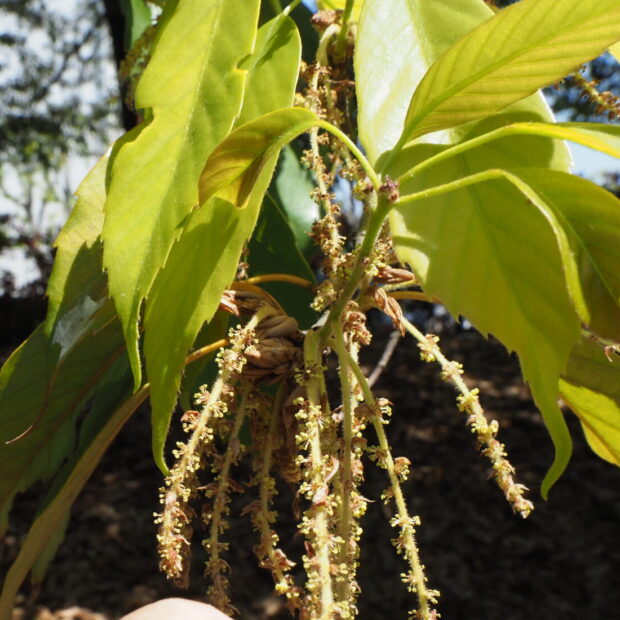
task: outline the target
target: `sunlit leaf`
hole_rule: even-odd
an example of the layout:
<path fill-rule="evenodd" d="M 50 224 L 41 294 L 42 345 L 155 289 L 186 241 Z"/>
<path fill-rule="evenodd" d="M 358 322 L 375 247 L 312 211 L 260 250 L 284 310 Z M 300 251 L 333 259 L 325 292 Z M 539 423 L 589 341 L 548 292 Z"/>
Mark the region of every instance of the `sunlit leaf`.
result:
<path fill-rule="evenodd" d="M 405 122 L 401 145 L 412 138 L 491 114 L 559 79 L 601 53 L 620 38 L 620 4 L 615 0 L 523 0 L 498 13 L 453 45 L 429 71 L 415 91 Z"/>
<path fill-rule="evenodd" d="M 393 148 L 402 134 L 404 121 L 411 99 L 416 87 L 430 67 L 450 46 L 482 22 L 492 17 L 493 13 L 482 0 L 465 0 L 455 3 L 451 0 L 365 0 L 359 24 L 355 54 L 356 90 L 357 94 L 359 135 L 371 162 L 377 161 L 380 155 Z"/>
<path fill-rule="evenodd" d="M 57 250 L 54 263 L 47 290 L 47 295 L 49 300 L 46 321 L 46 332 L 52 332 L 60 316 L 78 307 L 93 306 L 106 296 L 106 280 L 102 265 L 102 249 L 100 237 L 103 226 L 104 215 L 103 208 L 105 201 L 105 177 L 108 158 L 104 156 L 86 176 L 76 191 L 77 201 L 68 220 L 64 226 L 55 243 Z"/>
<path fill-rule="evenodd" d="M 525 169 L 515 171 L 555 212 L 566 236 L 568 247 L 561 253 L 570 294 L 581 320 L 600 336 L 620 341 L 620 201 L 615 196 L 589 181 L 569 174 L 548 170 Z"/>
<path fill-rule="evenodd" d="M 567 368 L 560 381 L 560 391 L 566 402 L 579 419 L 590 447 L 602 458 L 616 465 L 620 465 L 620 359 L 616 354 L 608 358 L 601 346 L 586 340 L 574 346 Z"/>
<path fill-rule="evenodd" d="M 168 2 L 161 17 L 151 59 L 137 87 L 136 106 L 150 111 L 151 121 L 145 123 L 132 139 L 125 142 L 113 157 L 104 228 L 104 261 L 109 277 L 109 288 L 122 322 L 137 388 L 141 374 L 138 350 L 138 322 L 140 307 L 178 234 L 178 226 L 198 200 L 197 181 L 207 156 L 229 131 L 241 108 L 246 73 L 237 66 L 251 53 L 255 38 L 259 0 L 211 0 L 187 0 L 183 2 Z"/>
<path fill-rule="evenodd" d="M 145 315 L 145 357 L 151 392 L 154 459 L 160 468 L 167 471 L 163 451 L 172 411 L 176 402 L 185 357 L 205 322 L 212 318 L 219 304 L 221 294 L 234 278 L 243 247 L 254 229 L 264 194 L 270 182 L 279 152 L 278 146 L 267 155 L 263 152 L 260 170 L 246 186 L 245 209 L 236 209 L 228 202 L 218 197 L 202 200 L 201 206 L 192 212 L 184 226 L 182 235 L 172 249 L 168 261 L 156 280 L 148 300 Z M 300 60 L 300 41 L 293 23 L 283 15 L 262 26 L 255 59 L 250 59 L 248 82 L 264 81 L 271 89 L 265 97 L 262 89 L 246 92 L 241 115 L 246 118 L 251 114 L 263 114 L 291 104 L 297 80 Z M 232 133 L 231 137 L 244 132 L 250 121 Z M 211 171 L 209 157 L 202 178 Z M 266 62 L 266 58 L 279 59 L 273 62 Z M 212 157 L 222 150 L 218 146 Z"/>
<path fill-rule="evenodd" d="M 207 161 L 199 182 L 201 205 L 211 196 L 218 196 L 239 207 L 243 207 L 255 183 L 265 166 L 282 147 L 296 137 L 316 125 L 318 118 L 314 112 L 304 108 L 285 108 L 271 112 L 245 124 L 234 131 L 215 149 Z"/>
<path fill-rule="evenodd" d="M 409 263 L 420 278 L 426 292 L 439 297 L 454 316 L 464 315 L 484 334 L 491 333 L 519 355 L 524 375 L 531 387 L 536 404 L 541 410 L 555 446 L 555 460 L 543 484 L 545 494 L 566 466 L 571 452 L 570 436 L 557 404 L 558 377 L 565 368 L 572 345 L 579 337 L 579 320 L 572 306 L 565 282 L 563 266 L 554 227 L 557 223 L 554 213 L 526 184 L 506 173 L 503 177 L 404 205 L 392 211 L 390 220 L 397 254 L 402 261 Z M 463 177 L 462 159 L 446 160 L 442 166 L 423 171 L 413 183 L 425 188 Z M 475 159 L 468 159 L 473 166 L 477 163 Z"/>

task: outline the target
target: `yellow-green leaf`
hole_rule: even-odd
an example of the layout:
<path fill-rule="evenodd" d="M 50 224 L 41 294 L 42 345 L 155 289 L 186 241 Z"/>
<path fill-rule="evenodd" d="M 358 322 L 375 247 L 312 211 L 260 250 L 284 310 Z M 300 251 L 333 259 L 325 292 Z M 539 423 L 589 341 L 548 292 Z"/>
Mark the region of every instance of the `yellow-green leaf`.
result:
<path fill-rule="evenodd" d="M 574 347 L 568 366 L 559 383 L 561 394 L 571 409 L 579 419 L 590 447 L 602 458 L 616 465 L 620 465 L 620 358 L 613 354 L 609 360 L 601 346 L 585 339 Z"/>
<path fill-rule="evenodd" d="M 426 292 L 439 297 L 454 316 L 464 315 L 484 334 L 491 333 L 519 355 L 524 375 L 531 387 L 534 399 L 543 415 L 555 447 L 555 460 L 542 485 L 545 494 L 564 469 L 570 457 L 571 447 L 570 435 L 557 405 L 557 386 L 560 373 L 564 370 L 573 344 L 579 338 L 579 321 L 568 294 L 557 234 L 562 232 L 552 209 L 530 188 L 513 174 L 501 170 L 489 171 L 486 162 L 471 159 L 452 158 L 437 167 L 424 171 L 410 182 L 423 188 L 416 201 L 394 208 L 390 216 L 396 252 L 402 261 L 410 264 L 420 279 Z M 462 182 L 464 162 L 483 166 L 476 183 L 465 187 Z M 460 188 L 446 193 L 431 189 L 454 179 Z"/>
<path fill-rule="evenodd" d="M 491 114 L 559 79 L 601 53 L 620 38 L 620 3 L 615 0 L 522 0 L 498 13 L 454 44 L 429 71 L 414 93 L 407 115 L 400 145 L 416 137 Z"/>
<path fill-rule="evenodd" d="M 569 293 L 581 320 L 600 336 L 620 342 L 620 201 L 614 195 L 585 179 L 558 171 L 535 169 L 514 170 L 517 176 L 528 184 L 554 212 L 561 230 L 555 235 L 565 235 L 566 245 L 559 243 Z"/>
<path fill-rule="evenodd" d="M 219 197 L 238 207 L 244 207 L 254 185 L 265 166 L 283 146 L 315 125 L 319 119 L 314 112 L 304 108 L 284 108 L 264 115 L 259 118 L 249 122 L 235 130 L 215 149 L 207 161 L 200 178 L 199 187 L 201 205 L 212 196 Z"/>
<path fill-rule="evenodd" d="M 376 162 L 382 154 L 393 148 L 402 134 L 404 121 L 415 88 L 433 63 L 453 44 L 482 22 L 492 17 L 493 13 L 482 0 L 462 0 L 457 3 L 447 0 L 365 0 L 358 28 L 355 58 L 356 89 L 358 104 L 358 122 L 360 139 L 372 163 Z"/>
<path fill-rule="evenodd" d="M 262 152 L 263 160 L 246 188 L 244 200 L 245 209 L 236 209 L 228 201 L 202 194 L 201 205 L 190 214 L 179 239 L 172 248 L 168 261 L 157 277 L 146 305 L 144 350 L 151 391 L 153 439 L 153 452 L 156 463 L 165 472 L 164 446 L 172 411 L 175 405 L 185 358 L 205 321 L 211 320 L 218 306 L 222 292 L 234 279 L 240 255 L 255 226 L 264 194 L 272 176 L 280 146 Z M 249 83 L 255 84 L 256 88 L 246 90 L 241 117 L 246 118 L 290 105 L 293 100 L 300 62 L 300 41 L 296 26 L 288 17 L 280 15 L 261 27 L 254 56 L 247 61 Z M 232 137 L 241 134 L 254 123 L 248 122 L 235 131 L 211 155 L 216 157 Z M 203 176 L 211 170 L 209 158 Z"/>
<path fill-rule="evenodd" d="M 138 351 L 138 322 L 141 305 L 178 234 L 178 225 L 198 201 L 197 182 L 206 159 L 212 150 L 229 132 L 241 108 L 246 73 L 237 65 L 253 51 L 260 0 L 186 0 L 167 2 L 162 16 L 151 59 L 137 87 L 136 106 L 149 111 L 150 120 L 121 145 L 112 161 L 104 228 L 104 262 L 109 278 L 109 288 L 122 322 L 137 389 L 141 373 Z"/>

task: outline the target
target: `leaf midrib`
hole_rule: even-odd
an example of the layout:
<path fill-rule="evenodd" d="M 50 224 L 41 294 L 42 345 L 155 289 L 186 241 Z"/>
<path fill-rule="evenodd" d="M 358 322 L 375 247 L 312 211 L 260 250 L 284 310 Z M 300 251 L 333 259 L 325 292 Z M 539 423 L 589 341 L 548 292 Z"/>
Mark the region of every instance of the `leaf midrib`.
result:
<path fill-rule="evenodd" d="M 555 30 L 553 34 L 539 39 L 534 43 L 525 46 L 506 56 L 476 73 L 468 79 L 463 79 L 447 90 L 441 95 L 432 100 L 413 117 L 408 124 L 406 134 L 410 135 L 420 120 L 426 117 L 435 109 L 458 92 L 464 90 L 469 86 L 480 80 L 483 76 L 491 74 L 503 66 L 509 64 L 516 58 L 520 56 L 524 56 L 532 51 L 543 46 L 556 39 L 564 36 L 567 32 L 574 29 L 574 21 L 568 26 L 559 30 Z M 579 29 L 586 27 L 590 20 L 579 22 Z M 484 22 L 479 28 L 490 22 Z M 600 15 L 596 13 L 597 18 Z"/>

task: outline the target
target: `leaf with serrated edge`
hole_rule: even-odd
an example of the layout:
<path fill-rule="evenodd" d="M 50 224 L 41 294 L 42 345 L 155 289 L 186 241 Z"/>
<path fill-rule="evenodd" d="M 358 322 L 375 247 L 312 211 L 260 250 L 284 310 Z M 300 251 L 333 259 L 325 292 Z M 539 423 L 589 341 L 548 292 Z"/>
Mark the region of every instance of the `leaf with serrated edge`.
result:
<path fill-rule="evenodd" d="M 108 272 L 110 292 L 122 322 L 137 389 L 140 383 L 141 371 L 138 350 L 138 324 L 141 302 L 148 293 L 157 272 L 161 268 L 178 233 L 177 227 L 198 200 L 197 181 L 207 156 L 229 131 L 241 107 L 246 73 L 237 66 L 253 50 L 260 0 L 210 0 L 186 0 L 182 2 L 168 2 L 160 19 L 159 33 L 154 44 L 152 57 L 137 87 L 136 107 L 152 110 L 152 120 L 144 125 L 134 139 L 122 145 L 112 162 L 104 228 L 104 263 Z"/>
<path fill-rule="evenodd" d="M 53 268 L 47 288 L 48 308 L 45 327 L 48 334 L 52 332 L 60 316 L 88 300 L 95 302 L 106 296 L 106 280 L 102 265 L 102 248 L 100 238 L 104 217 L 103 206 L 105 202 L 105 176 L 108 159 L 107 155 L 102 157 L 84 179 L 76 191 L 77 201 L 67 221 L 54 244 L 57 249 Z"/>
<path fill-rule="evenodd" d="M 314 112 L 303 108 L 285 108 L 271 112 L 245 124 L 234 131 L 215 149 L 207 161 L 200 179 L 199 186 L 201 205 L 212 196 L 217 196 L 238 207 L 244 207 L 253 186 L 267 162 L 286 144 L 302 133 L 316 125 L 318 118 Z"/>
<path fill-rule="evenodd" d="M 616 355 L 612 355 L 611 360 L 607 358 L 602 347 L 592 342 L 585 340 L 574 346 L 568 366 L 559 383 L 560 391 L 565 401 L 579 419 L 590 447 L 600 457 L 616 465 L 620 465 L 620 358 Z"/>
<path fill-rule="evenodd" d="M 36 480 L 50 478 L 74 448 L 76 420 L 101 377 L 115 360 L 125 351 L 119 323 L 115 318 L 112 304 L 108 301 L 106 312 L 109 319 L 95 329 L 85 331 L 80 341 L 75 343 L 62 362 L 54 368 L 56 348 L 44 334 L 41 325 L 32 335 L 7 361 L 0 372 L 0 410 L 3 414 L 0 420 L 0 470 L 4 471 L 0 479 L 0 531 L 5 524 L 14 494 L 27 488 Z M 32 426 L 30 433 L 7 446 L 6 442 L 15 438 Z"/>
<path fill-rule="evenodd" d="M 500 12 L 453 45 L 429 71 L 414 93 L 407 115 L 400 145 L 415 137 L 489 115 L 563 77 L 587 61 L 597 56 L 620 38 L 620 3 L 616 0 L 523 0 Z"/>
<path fill-rule="evenodd" d="M 571 442 L 565 423 L 557 404 L 557 384 L 560 373 L 564 370 L 572 344 L 579 337 L 579 321 L 568 295 L 556 236 L 558 224 L 553 211 L 524 183 L 509 173 L 498 171 L 503 177 L 392 209 L 390 220 L 397 256 L 411 266 L 420 279 L 426 292 L 439 297 L 454 316 L 466 316 L 481 333 L 491 333 L 519 355 L 524 375 L 531 386 L 535 401 L 542 412 L 555 447 L 555 459 L 543 483 L 544 495 L 564 469 L 570 456 Z M 423 187 L 433 187 L 463 176 L 463 159 L 448 160 L 437 169 L 424 170 L 416 181 Z"/>
<path fill-rule="evenodd" d="M 151 385 L 153 444 L 154 459 L 163 472 L 167 470 L 163 452 L 172 410 L 175 404 L 185 357 L 205 321 L 210 320 L 218 306 L 222 292 L 233 281 L 244 244 L 252 234 L 264 194 L 269 184 L 278 155 L 279 147 L 265 156 L 259 173 L 248 186 L 244 209 L 236 209 L 228 202 L 217 197 L 201 202 L 201 207 L 192 212 L 177 243 L 173 247 L 168 261 L 156 280 L 146 306 L 144 347 L 147 371 Z M 288 17 L 280 16 L 264 25 L 260 30 L 270 35 L 260 37 L 261 46 L 256 49 L 257 59 L 249 61 L 250 70 L 259 72 L 259 76 L 249 76 L 249 82 L 264 81 L 272 86 L 268 96 L 261 95 L 261 90 L 246 92 L 242 116 L 268 112 L 272 109 L 290 105 L 293 99 L 300 62 L 300 42 L 295 25 Z M 248 122 L 232 134 L 242 133 Z M 270 57 L 270 62 L 261 62 L 262 57 Z M 204 171 L 210 170 L 208 161 Z"/>

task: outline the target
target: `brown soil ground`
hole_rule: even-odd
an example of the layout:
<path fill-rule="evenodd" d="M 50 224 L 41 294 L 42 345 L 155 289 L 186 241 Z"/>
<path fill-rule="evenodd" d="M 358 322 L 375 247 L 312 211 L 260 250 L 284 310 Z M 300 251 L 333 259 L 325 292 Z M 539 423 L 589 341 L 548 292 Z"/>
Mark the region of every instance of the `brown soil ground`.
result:
<path fill-rule="evenodd" d="M 530 488 L 537 509 L 527 521 L 515 516 L 490 478 L 488 464 L 476 453 L 475 442 L 455 406 L 454 394 L 437 376 L 436 368 L 420 361 L 410 340 L 400 343 L 389 368 L 377 385 L 378 392 L 396 403 L 394 418 L 388 429 L 395 455 L 407 455 L 413 462 L 413 476 L 405 488 L 412 513 L 422 516 L 419 543 L 431 586 L 441 591 L 440 609 L 443 620 L 561 620 L 620 619 L 620 470 L 594 457 L 572 415 L 568 414 L 575 445 L 572 463 L 545 503 L 537 490 L 551 458 L 551 445 L 540 418 L 519 376 L 518 363 L 499 346 L 467 331 L 457 337 L 445 335 L 441 341 L 448 356 L 464 363 L 469 384 L 479 386 L 487 413 L 501 422 L 500 439 L 505 442 L 519 479 Z M 152 514 L 156 509 L 160 475 L 151 462 L 148 411 L 139 411 L 128 424 L 105 457 L 74 506 L 68 534 L 36 598 L 24 593 L 14 618 L 105 620 L 115 618 L 139 606 L 170 594 L 201 599 L 206 586 L 200 575 L 200 557 L 189 592 L 178 591 L 158 572 Z M 360 619 L 405 618 L 414 601 L 398 580 L 404 565 L 389 542 L 393 534 L 387 523 L 392 511 L 375 500 L 363 522 Z M 256 539 L 245 519 L 233 519 L 228 532 L 234 601 L 244 620 L 278 620 L 288 617 L 279 600 L 271 596 L 271 578 L 257 567 L 252 551 Z M 14 556 L 36 505 L 33 494 L 26 494 L 17 502 L 13 534 L 7 539 L 1 573 Z M 383 473 L 368 465 L 365 495 L 377 500 L 386 483 Z M 301 545 L 291 521 L 284 516 L 277 522 L 283 545 L 295 552 Z M 284 515 L 290 514 L 291 495 L 285 488 L 278 499 Z M 378 345 L 368 350 L 365 360 L 370 370 L 382 351 Z M 237 514 L 248 499 L 239 499 L 232 508 Z"/>

